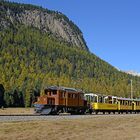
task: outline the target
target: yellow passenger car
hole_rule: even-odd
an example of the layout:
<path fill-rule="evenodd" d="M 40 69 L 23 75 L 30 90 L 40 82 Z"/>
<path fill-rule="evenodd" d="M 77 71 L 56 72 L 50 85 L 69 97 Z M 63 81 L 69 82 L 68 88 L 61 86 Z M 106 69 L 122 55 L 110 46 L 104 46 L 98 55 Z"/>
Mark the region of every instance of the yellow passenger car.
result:
<path fill-rule="evenodd" d="M 117 97 L 113 96 L 106 96 L 90 93 L 89 94 L 85 94 L 85 97 L 88 102 L 89 104 L 90 102 L 90 106 L 91 112 L 95 112 L 97 114 L 99 112 L 104 112 L 102 113 L 108 112 L 108 113 L 112 112 L 115 113 L 118 109 L 117 101 Z"/>
<path fill-rule="evenodd" d="M 87 101 L 90 107 L 90 113 L 95 112 L 97 114 L 99 112 L 106 113 L 104 112 L 112 113 L 110 112 L 116 113 L 114 112 L 123 113 L 125 112 L 126 113 L 131 112 L 129 113 L 135 112 L 133 113 L 140 112 L 140 99 L 134 99 L 118 97 L 109 95 L 110 96 L 106 96 L 98 94 L 88 93 L 89 94 L 85 94 L 85 98 Z"/>

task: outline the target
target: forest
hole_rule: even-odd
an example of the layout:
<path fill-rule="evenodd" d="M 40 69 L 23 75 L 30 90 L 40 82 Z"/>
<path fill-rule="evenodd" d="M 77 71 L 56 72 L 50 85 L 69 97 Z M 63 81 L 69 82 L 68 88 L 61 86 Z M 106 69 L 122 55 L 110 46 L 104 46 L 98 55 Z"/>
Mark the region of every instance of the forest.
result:
<path fill-rule="evenodd" d="M 130 97 L 130 81 L 132 78 L 133 82 L 134 93 L 135 97 L 139 97 L 140 93 L 140 77 L 130 75 L 123 72 L 119 71 L 115 68 L 106 62 L 102 60 L 92 53 L 82 50 L 81 50 L 76 47 L 62 41 L 60 41 L 56 38 L 48 34 L 44 33 L 37 29 L 32 27 L 28 27 L 24 25 L 17 25 L 12 27 L 4 29 L 0 34 L 0 106 L 11 107 L 28 107 L 32 106 L 38 96 L 43 93 L 43 89 L 48 86 L 53 85 L 63 86 L 76 88 L 81 89 L 85 92 L 91 92 L 103 94 L 115 95 L 125 97 Z"/>

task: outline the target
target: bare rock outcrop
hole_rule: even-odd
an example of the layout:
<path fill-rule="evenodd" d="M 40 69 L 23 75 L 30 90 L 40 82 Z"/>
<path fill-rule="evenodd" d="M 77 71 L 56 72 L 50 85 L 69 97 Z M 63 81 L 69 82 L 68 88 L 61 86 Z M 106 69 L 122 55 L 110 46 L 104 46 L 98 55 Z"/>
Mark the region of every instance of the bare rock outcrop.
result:
<path fill-rule="evenodd" d="M 2 29 L 12 25 L 21 24 L 37 28 L 42 31 L 46 33 L 51 34 L 59 39 L 67 42 L 74 46 L 76 46 L 80 48 L 80 49 L 87 50 L 88 52 L 88 47 L 87 47 L 84 39 L 82 33 L 78 27 L 64 15 L 61 13 L 52 11 L 38 7 L 30 5 L 20 4 L 4 2 L 0 2 L 0 30 L 2 30 Z"/>

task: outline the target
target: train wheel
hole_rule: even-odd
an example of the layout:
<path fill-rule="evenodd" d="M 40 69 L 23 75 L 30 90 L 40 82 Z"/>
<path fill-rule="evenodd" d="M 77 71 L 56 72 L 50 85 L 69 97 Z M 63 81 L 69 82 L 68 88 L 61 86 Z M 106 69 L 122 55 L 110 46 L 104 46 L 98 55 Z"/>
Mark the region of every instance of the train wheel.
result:
<path fill-rule="evenodd" d="M 89 112 L 91 115 L 93 111 L 92 110 L 91 108 L 89 111 Z"/>
<path fill-rule="evenodd" d="M 96 111 L 95 113 L 97 116 L 98 112 L 98 111 Z"/>

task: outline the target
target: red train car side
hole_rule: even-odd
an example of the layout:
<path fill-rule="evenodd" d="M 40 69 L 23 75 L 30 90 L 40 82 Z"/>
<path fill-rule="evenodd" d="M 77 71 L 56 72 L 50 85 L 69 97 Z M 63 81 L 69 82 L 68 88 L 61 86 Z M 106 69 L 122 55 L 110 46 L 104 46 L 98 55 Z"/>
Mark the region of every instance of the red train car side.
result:
<path fill-rule="evenodd" d="M 57 114 L 65 112 L 70 113 L 75 113 L 80 114 L 85 112 L 86 110 L 87 103 L 84 99 L 84 93 L 82 91 L 74 89 L 75 88 L 59 87 L 55 86 L 51 86 L 44 89 L 44 95 L 39 97 L 37 102 L 35 104 L 35 110 L 37 113 L 46 114 Z"/>

